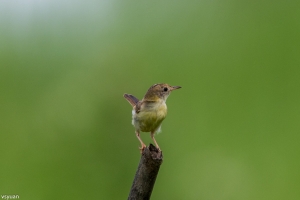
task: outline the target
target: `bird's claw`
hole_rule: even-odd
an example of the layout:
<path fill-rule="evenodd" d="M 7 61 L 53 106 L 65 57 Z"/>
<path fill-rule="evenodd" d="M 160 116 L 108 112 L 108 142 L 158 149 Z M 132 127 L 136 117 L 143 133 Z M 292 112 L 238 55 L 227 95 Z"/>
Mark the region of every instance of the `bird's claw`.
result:
<path fill-rule="evenodd" d="M 146 147 L 146 145 L 144 144 L 142 144 L 142 147 L 139 147 L 140 151 L 141 154 Z"/>

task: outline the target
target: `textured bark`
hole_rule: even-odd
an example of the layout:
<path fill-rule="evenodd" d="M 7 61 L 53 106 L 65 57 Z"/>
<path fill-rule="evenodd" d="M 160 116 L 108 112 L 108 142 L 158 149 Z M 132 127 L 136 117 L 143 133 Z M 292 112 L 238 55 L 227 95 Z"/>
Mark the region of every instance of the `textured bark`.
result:
<path fill-rule="evenodd" d="M 160 166 L 162 163 L 163 159 L 162 152 L 157 149 L 156 147 L 151 144 L 143 150 L 139 165 L 136 173 L 134 179 L 130 192 L 128 199 L 129 200 L 146 200 L 150 199 L 150 198 L 155 182 Z"/>

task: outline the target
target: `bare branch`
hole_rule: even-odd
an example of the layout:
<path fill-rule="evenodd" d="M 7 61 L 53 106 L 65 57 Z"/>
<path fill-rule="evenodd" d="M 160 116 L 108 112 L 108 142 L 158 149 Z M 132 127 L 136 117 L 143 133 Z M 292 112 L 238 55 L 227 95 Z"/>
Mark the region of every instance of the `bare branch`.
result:
<path fill-rule="evenodd" d="M 163 159 L 162 152 L 157 149 L 156 147 L 151 144 L 149 146 L 143 150 L 139 165 L 136 173 L 134 179 L 130 192 L 128 199 L 129 200 L 146 200 L 150 199 L 150 198 L 155 182 L 160 166 L 162 163 Z"/>

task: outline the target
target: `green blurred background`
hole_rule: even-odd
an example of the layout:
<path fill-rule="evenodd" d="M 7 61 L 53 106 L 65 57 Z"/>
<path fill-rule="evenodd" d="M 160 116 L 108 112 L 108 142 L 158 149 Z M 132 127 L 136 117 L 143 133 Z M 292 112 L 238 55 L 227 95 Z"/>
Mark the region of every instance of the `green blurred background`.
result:
<path fill-rule="evenodd" d="M 162 126 L 162 133 L 155 136 L 165 155 L 151 199 L 255 200 L 266 199 L 300 199 L 299 125 L 300 115 L 300 67 L 300 4 L 296 1 L 185 1 L 118 1 L 114 0 L 100 1 L 1 1 L 0 6 L 0 156 L 0 194 L 17 194 L 22 199 L 38 200 L 43 199 L 126 199 L 140 158 L 137 141 L 131 121 L 131 107 L 122 96 L 126 92 L 141 98 L 152 84 L 163 82 L 183 86 L 168 99 L 168 115 Z M 143 133 L 142 138 L 148 145 L 151 141 L 149 133 Z"/>

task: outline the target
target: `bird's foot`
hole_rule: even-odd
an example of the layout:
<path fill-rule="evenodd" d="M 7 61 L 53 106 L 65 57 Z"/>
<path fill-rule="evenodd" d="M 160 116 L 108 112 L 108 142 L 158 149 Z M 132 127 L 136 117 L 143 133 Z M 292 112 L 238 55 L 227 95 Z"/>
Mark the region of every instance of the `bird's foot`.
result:
<path fill-rule="evenodd" d="M 142 147 L 139 147 L 140 151 L 141 154 L 143 151 L 146 147 L 147 146 L 143 143 L 142 142 Z"/>
<path fill-rule="evenodd" d="M 159 152 L 161 152 L 161 150 L 159 146 L 156 147 Z"/>

